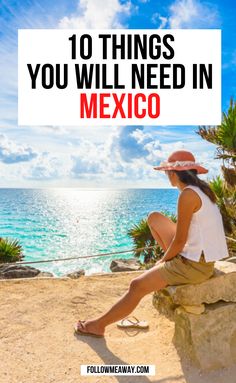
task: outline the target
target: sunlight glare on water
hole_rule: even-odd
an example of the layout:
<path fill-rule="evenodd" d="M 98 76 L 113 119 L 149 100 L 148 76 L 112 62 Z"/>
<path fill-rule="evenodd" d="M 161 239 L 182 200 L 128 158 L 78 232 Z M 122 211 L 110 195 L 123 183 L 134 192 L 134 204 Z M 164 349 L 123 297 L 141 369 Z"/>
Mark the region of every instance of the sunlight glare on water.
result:
<path fill-rule="evenodd" d="M 127 235 L 127 231 L 136 223 L 147 216 L 150 211 L 168 210 L 170 213 L 175 211 L 178 192 L 172 189 L 138 189 L 116 190 L 90 189 L 92 190 L 70 189 L 0 189 L 0 216 L 1 220 L 0 224 L 1 236 L 6 237 L 18 238 L 23 246 L 26 261 L 34 260 L 51 259 L 97 254 L 105 252 L 118 251 L 132 248 L 132 241 Z M 35 267 L 61 275 L 74 270 L 84 268 L 87 274 L 109 270 L 111 260 L 119 257 L 128 258 L 133 255 L 129 253 L 118 256 L 114 256 L 58 262 L 43 264 L 36 264 Z"/>

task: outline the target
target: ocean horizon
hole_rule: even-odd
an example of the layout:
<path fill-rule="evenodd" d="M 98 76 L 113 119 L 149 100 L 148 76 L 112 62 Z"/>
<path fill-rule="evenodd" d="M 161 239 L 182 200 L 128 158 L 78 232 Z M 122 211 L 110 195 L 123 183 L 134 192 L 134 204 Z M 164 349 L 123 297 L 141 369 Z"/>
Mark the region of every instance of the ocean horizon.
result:
<path fill-rule="evenodd" d="M 129 229 L 152 211 L 166 211 L 170 213 L 175 213 L 178 194 L 178 189 L 164 188 L 113 189 L 95 188 L 0 188 L 0 236 L 19 239 L 24 251 L 24 261 L 40 261 L 48 259 L 59 259 L 122 251 L 132 249 L 133 244 L 127 233 Z M 66 273 L 84 268 L 87 274 L 98 272 L 110 272 L 109 267 L 112 259 L 133 257 L 132 253 L 118 255 L 47 263 L 39 263 L 30 265 L 44 271 L 48 271 L 60 276 Z"/>

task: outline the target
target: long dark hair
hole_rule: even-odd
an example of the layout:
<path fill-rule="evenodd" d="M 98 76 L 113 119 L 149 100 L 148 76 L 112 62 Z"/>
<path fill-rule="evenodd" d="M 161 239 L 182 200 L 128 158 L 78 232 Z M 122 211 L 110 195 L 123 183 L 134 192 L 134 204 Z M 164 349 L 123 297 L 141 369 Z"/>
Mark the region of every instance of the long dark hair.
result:
<path fill-rule="evenodd" d="M 188 185 L 191 185 L 199 187 L 210 199 L 213 203 L 216 203 L 216 196 L 215 194 L 208 184 L 208 183 L 198 178 L 197 174 L 197 170 L 193 169 L 189 170 L 177 171 L 174 171 L 177 175 L 180 181 Z"/>

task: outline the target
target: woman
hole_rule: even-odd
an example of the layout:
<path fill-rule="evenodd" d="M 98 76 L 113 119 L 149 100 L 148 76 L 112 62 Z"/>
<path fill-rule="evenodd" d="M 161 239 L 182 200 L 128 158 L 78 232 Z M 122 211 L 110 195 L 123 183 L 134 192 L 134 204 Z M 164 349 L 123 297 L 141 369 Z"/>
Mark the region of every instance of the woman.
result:
<path fill-rule="evenodd" d="M 163 249 L 165 253 L 162 259 L 158 261 L 154 267 L 146 271 L 131 281 L 128 291 L 106 313 L 95 319 L 84 321 L 79 320 L 75 327 L 77 333 L 96 336 L 103 336 L 106 326 L 119 320 L 130 314 L 145 295 L 162 289 L 169 285 L 202 283 L 213 275 L 214 261 L 227 257 L 228 253 L 221 215 L 216 204 L 216 197 L 206 182 L 199 179 L 197 174 L 207 173 L 207 170 L 195 162 L 195 158 L 190 152 L 182 150 L 170 154 L 168 161 L 153 169 L 165 171 L 172 186 L 177 187 L 180 191 L 178 205 L 177 224 L 173 223 L 170 219 L 157 212 L 150 213 L 148 217 L 148 224 L 155 240 Z"/>

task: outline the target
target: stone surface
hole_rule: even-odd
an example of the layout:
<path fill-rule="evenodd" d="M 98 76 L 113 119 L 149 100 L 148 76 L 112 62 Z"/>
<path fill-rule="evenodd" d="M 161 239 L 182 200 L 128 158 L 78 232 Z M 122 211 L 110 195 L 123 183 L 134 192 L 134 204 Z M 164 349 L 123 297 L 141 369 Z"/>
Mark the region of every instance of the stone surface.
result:
<path fill-rule="evenodd" d="M 175 333 L 173 341 L 181 357 L 182 356 L 187 356 L 203 370 L 209 370 L 224 367 L 228 367 L 236 362 L 236 304 L 232 303 L 218 302 L 218 303 L 207 305 L 205 313 L 201 315 L 196 315 L 188 313 L 182 308 L 180 307 L 175 310 Z"/>
<path fill-rule="evenodd" d="M 41 272 L 35 277 L 39 278 L 43 278 L 54 277 L 53 273 L 49 272 L 45 272 L 43 271 Z"/>
<path fill-rule="evenodd" d="M 236 272 L 236 266 L 231 264 L 232 263 L 228 262 L 228 258 L 227 261 L 216 261 L 215 264 L 215 271 L 213 277 L 231 273 L 232 272 Z"/>
<path fill-rule="evenodd" d="M 200 314 L 204 313 L 205 309 L 205 305 L 204 304 L 200 304 L 202 305 L 196 306 L 184 305 L 180 307 L 183 307 L 186 312 L 191 313 L 196 315 L 200 315 Z"/>
<path fill-rule="evenodd" d="M 129 259 L 120 259 L 112 260 L 110 267 L 110 269 L 112 272 L 129 271 L 135 271 L 140 269 L 141 267 L 141 265 L 139 261 L 135 258 L 131 258 Z"/>
<path fill-rule="evenodd" d="M 85 270 L 81 269 L 79 270 L 77 270 L 73 272 L 69 273 L 68 272 L 65 276 L 70 278 L 72 279 L 76 279 L 82 276 L 83 275 L 85 275 Z"/>
<path fill-rule="evenodd" d="M 162 290 L 153 294 L 153 298 L 152 303 L 159 313 L 164 315 L 171 320 L 174 320 L 174 312 L 178 305 L 174 303 L 173 299 L 168 290 L 168 288 L 166 288 Z"/>
<path fill-rule="evenodd" d="M 236 256 L 230 258 L 229 259 L 228 257 L 227 262 L 236 263 Z"/>
<path fill-rule="evenodd" d="M 11 265 L 6 265 L 0 266 L 0 279 L 20 278 L 31 278 L 36 276 L 41 272 L 38 269 L 28 266 L 13 264 Z"/>
<path fill-rule="evenodd" d="M 236 264 L 224 261 L 219 261 L 215 263 L 215 271 L 213 276 L 206 281 L 199 284 L 189 285 L 170 286 L 159 292 L 154 293 L 153 300 L 153 304 L 161 313 L 173 315 L 173 311 L 177 306 L 182 305 L 198 306 L 204 303 L 214 303 L 222 300 L 226 302 L 236 302 Z"/>

